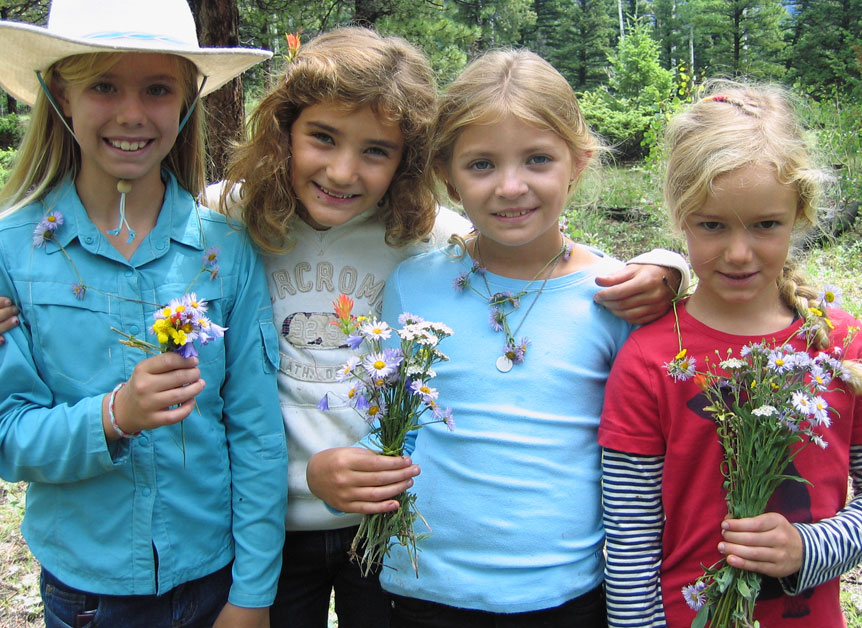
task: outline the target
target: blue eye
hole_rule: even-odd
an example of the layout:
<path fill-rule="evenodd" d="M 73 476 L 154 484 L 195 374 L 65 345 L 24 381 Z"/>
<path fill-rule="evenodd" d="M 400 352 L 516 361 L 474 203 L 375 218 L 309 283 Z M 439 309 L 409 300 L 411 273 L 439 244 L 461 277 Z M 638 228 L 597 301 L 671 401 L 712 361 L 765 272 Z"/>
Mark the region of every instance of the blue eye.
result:
<path fill-rule="evenodd" d="M 469 164 L 468 168 L 473 170 L 482 171 L 488 170 L 493 168 L 493 164 L 487 160 L 478 160 Z"/>
<path fill-rule="evenodd" d="M 552 158 L 547 155 L 536 155 L 528 158 L 528 164 L 533 165 L 540 165 L 552 162 Z"/>
<path fill-rule="evenodd" d="M 715 221 L 704 221 L 698 224 L 700 227 L 707 231 L 717 231 L 722 227 L 722 223 Z"/>

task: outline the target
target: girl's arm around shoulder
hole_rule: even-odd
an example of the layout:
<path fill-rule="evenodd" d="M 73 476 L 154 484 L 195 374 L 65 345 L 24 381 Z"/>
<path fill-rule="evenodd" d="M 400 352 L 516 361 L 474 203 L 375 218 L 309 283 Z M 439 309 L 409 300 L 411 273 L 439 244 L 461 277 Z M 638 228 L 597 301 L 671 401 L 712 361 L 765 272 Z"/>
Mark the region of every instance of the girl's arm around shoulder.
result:
<path fill-rule="evenodd" d="M 12 301 L 8 296 L 0 296 L 0 347 L 5 341 L 3 335 L 12 328 L 18 325 L 19 321 L 17 317 L 18 310 Z"/>
<path fill-rule="evenodd" d="M 643 456 L 604 449 L 602 457 L 602 478 L 603 520 L 607 537 L 605 579 L 609 628 L 631 627 L 656 628 L 665 626 L 660 574 L 662 550 L 663 509 L 661 498 L 661 487 L 664 456 Z"/>
<path fill-rule="evenodd" d="M 254 253 L 246 234 L 241 232 L 232 237 L 243 238 L 232 257 L 234 266 L 228 274 L 236 283 L 236 296 L 226 320 L 225 347 L 225 375 L 221 393 L 223 404 L 223 418 L 230 457 L 235 551 L 232 586 L 228 602 L 240 607 L 268 607 L 274 598 L 281 562 L 287 494 L 286 443 L 275 378 L 278 364 L 277 337 L 273 322 L 269 295 L 259 257 Z M 221 258 L 227 259 L 224 250 Z"/>
<path fill-rule="evenodd" d="M 595 301 L 629 323 L 641 325 L 653 321 L 669 310 L 673 298 L 686 293 L 690 283 L 690 276 L 687 264 L 682 256 L 672 251 L 661 249 L 655 249 L 638 256 L 629 261 L 624 269 L 612 274 L 597 278 L 596 283 L 607 288 L 595 294 Z"/>

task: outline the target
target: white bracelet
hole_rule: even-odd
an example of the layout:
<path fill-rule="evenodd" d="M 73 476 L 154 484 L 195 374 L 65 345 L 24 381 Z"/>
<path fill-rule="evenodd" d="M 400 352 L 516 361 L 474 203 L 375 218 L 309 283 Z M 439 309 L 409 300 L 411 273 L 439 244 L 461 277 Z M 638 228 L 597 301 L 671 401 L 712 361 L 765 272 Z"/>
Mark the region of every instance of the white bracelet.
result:
<path fill-rule="evenodd" d="M 119 390 L 126 385 L 126 382 L 121 382 L 111 392 L 108 405 L 108 414 L 110 423 L 117 435 L 123 438 L 133 438 L 139 436 L 141 432 L 129 433 L 124 431 L 117 423 L 114 411 L 115 398 Z"/>

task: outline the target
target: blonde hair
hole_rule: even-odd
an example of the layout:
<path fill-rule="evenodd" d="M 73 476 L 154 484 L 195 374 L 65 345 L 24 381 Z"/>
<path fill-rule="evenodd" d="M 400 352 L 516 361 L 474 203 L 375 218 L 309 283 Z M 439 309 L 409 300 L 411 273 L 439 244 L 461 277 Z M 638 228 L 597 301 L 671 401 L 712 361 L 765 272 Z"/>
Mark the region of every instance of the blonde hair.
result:
<path fill-rule="evenodd" d="M 472 61 L 450 85 L 439 100 L 435 127 L 436 131 L 431 152 L 432 171 L 444 180 L 446 167 L 451 159 L 455 143 L 463 130 L 469 125 L 493 123 L 511 115 L 523 122 L 554 133 L 567 144 L 574 163 L 583 164 L 585 169 L 598 170 L 600 162 L 599 156 L 606 150 L 596 135 L 591 131 L 580 109 L 576 95 L 566 79 L 549 63 L 534 53 L 524 49 L 490 51 Z M 570 188 L 570 195 L 576 190 L 581 174 Z"/>
<path fill-rule="evenodd" d="M 772 168 L 780 184 L 794 186 L 798 196 L 796 226 L 801 222 L 816 228 L 818 202 L 823 184 L 829 178 L 827 172 L 816 166 L 812 149 L 789 92 L 780 86 L 769 84 L 756 85 L 724 80 L 714 80 L 705 84 L 703 96 L 686 110 L 673 118 L 666 129 L 665 140 L 668 153 L 664 185 L 664 196 L 674 228 L 681 232 L 688 216 L 703 206 L 714 193 L 716 179 L 751 164 Z M 783 301 L 805 320 L 810 316 L 809 307 L 815 306 L 818 294 L 796 269 L 791 252 L 778 279 L 779 292 Z M 814 346 L 820 350 L 829 346 L 829 324 L 825 317 L 819 317 L 821 322 L 813 340 Z"/>
<path fill-rule="evenodd" d="M 65 127 L 43 91 L 40 91 L 32 108 L 30 123 L 18 150 L 7 182 L 0 194 L 0 207 L 9 207 L 2 214 L 7 214 L 39 199 L 66 176 L 76 177 L 81 167 L 80 150 L 75 139 Z M 197 198 L 204 189 L 204 140 L 203 132 L 204 116 L 202 103 L 198 103 L 162 164 L 175 175 L 180 185 Z M 103 75 L 120 60 L 121 55 L 137 53 L 118 52 L 114 53 L 94 53 L 67 57 L 53 64 L 42 76 L 54 95 L 59 94 L 66 86 L 87 83 Z M 184 117 L 194 101 L 197 91 L 198 70 L 192 62 L 175 55 L 169 55 L 178 65 L 182 73 L 184 97 L 179 119 Z"/>
<path fill-rule="evenodd" d="M 289 224 L 301 209 L 290 178 L 290 129 L 304 108 L 319 103 L 330 103 L 351 112 L 369 106 L 375 114 L 398 126 L 403 136 L 403 155 L 387 192 L 388 200 L 378 209 L 384 225 L 386 243 L 398 247 L 430 234 L 436 215 L 436 206 L 431 177 L 426 168 L 436 94 L 435 79 L 427 58 L 406 40 L 392 36 L 384 37 L 364 27 L 342 27 L 321 35 L 302 47 L 294 59 L 286 64 L 284 71 L 250 117 L 250 138 L 236 147 L 227 170 L 220 207 L 226 214 L 231 190 L 241 187 L 242 216 L 253 239 L 265 251 L 282 252 L 292 247 Z"/>

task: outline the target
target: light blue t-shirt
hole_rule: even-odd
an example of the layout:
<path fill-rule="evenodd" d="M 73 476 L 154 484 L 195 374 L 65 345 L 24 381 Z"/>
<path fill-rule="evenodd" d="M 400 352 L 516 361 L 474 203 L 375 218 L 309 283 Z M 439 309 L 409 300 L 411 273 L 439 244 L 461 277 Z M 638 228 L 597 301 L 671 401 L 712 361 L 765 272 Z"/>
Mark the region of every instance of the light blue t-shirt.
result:
<path fill-rule="evenodd" d="M 167 189 L 158 222 L 127 261 L 89 219 L 72 182 L 67 179 L 38 201 L 0 220 L 0 294 L 10 295 L 20 310 L 21 325 L 6 334 L 7 342 L 0 354 L 0 476 L 9 481 L 30 481 L 22 530 L 30 549 L 42 565 L 69 586 L 93 593 L 118 595 L 161 594 L 182 583 L 212 573 L 235 558 L 230 602 L 257 608 L 272 603 L 280 568 L 286 489 L 286 449 L 276 389 L 277 344 L 267 290 L 260 263 L 245 233 L 231 228 L 221 216 L 198 206 L 169 173 L 162 173 Z M 154 342 L 148 331 L 157 307 L 183 295 L 202 267 L 205 249 L 220 246 L 218 277 L 202 274 L 191 290 L 208 302 L 211 321 L 228 328 L 225 337 L 200 349 L 200 369 L 207 386 L 196 398 L 197 407 L 182 424 L 143 432 L 139 438 L 106 444 L 100 411 L 104 395 L 130 377 L 136 364 L 148 356 L 142 351 L 122 345 L 112 327 Z M 33 229 L 50 210 L 59 210 L 65 218 L 53 241 L 40 248 L 33 246 Z M 62 244 L 88 288 L 82 300 L 72 290 L 79 279 L 57 242 Z M 158 574 L 155 570 L 154 550 L 158 555 Z"/>
<path fill-rule="evenodd" d="M 597 434 L 605 384 L 613 360 L 630 331 L 630 326 L 594 303 L 595 277 L 619 270 L 621 263 L 605 257 L 579 272 L 549 280 L 536 301 L 534 292 L 523 297 L 519 309 L 508 318 L 511 328 L 532 341 L 524 361 L 503 374 L 494 366 L 506 342 L 503 334 L 490 328 L 488 301 L 468 289 L 459 294 L 453 289 L 454 278 L 471 267 L 471 258 L 453 259 L 451 249 L 421 255 L 403 262 L 386 283 L 383 318 L 395 327 L 401 311 L 449 325 L 454 333 L 438 346 L 451 360 L 436 365 L 437 376 L 428 383 L 439 390 L 439 405 L 452 407 L 456 429 L 450 433 L 440 422 L 417 431 L 411 457 L 422 468 L 412 490 L 417 494 L 417 507 L 433 530 L 431 536 L 420 542 L 418 580 L 402 547 L 394 547 L 380 578 L 386 591 L 458 607 L 501 613 L 517 613 L 555 607 L 596 587 L 602 582 L 604 536 L 600 498 L 600 451 Z M 491 292 L 519 292 L 528 282 L 485 273 Z M 474 274 L 470 280 L 484 293 L 483 279 Z M 418 522 L 416 534 L 428 531 Z"/>

